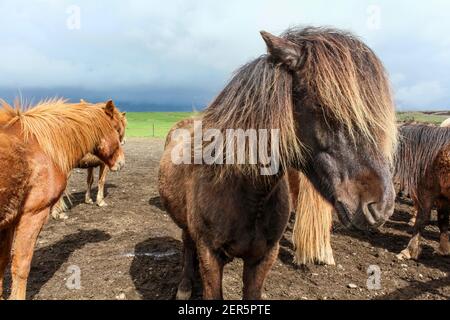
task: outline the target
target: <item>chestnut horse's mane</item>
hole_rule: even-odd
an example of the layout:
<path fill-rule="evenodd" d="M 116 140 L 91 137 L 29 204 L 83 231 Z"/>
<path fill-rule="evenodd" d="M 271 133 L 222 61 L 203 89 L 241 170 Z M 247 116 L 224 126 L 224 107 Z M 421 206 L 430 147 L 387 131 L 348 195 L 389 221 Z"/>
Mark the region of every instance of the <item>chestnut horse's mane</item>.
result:
<path fill-rule="evenodd" d="M 400 136 L 398 148 L 395 158 L 395 175 L 399 180 L 402 187 L 413 195 L 417 195 L 417 188 L 420 181 L 428 172 L 442 148 L 450 144 L 450 128 L 446 127 L 437 127 L 425 125 L 404 125 L 399 128 Z"/>
<path fill-rule="evenodd" d="M 0 109 L 0 124 L 7 127 L 20 123 L 22 130 L 23 137 L 26 142 L 34 138 L 42 149 L 64 173 L 68 173 L 77 163 L 81 157 L 92 151 L 95 146 L 99 144 L 100 140 L 114 130 L 103 108 L 104 104 L 97 104 L 93 105 L 83 102 L 77 104 L 67 103 L 67 101 L 62 99 L 52 99 L 43 101 L 32 107 L 26 107 L 22 106 L 18 103 L 13 107 L 4 101 L 1 101 L 2 109 Z"/>
<path fill-rule="evenodd" d="M 388 158 L 392 158 L 396 141 L 395 110 L 389 83 L 384 67 L 373 51 L 353 35 L 333 29 L 307 27 L 303 29 L 290 29 L 281 36 L 289 40 L 298 46 L 302 62 L 298 70 L 301 82 L 296 84 L 296 91 L 293 93 L 293 78 L 291 72 L 281 65 L 274 63 L 268 55 L 264 55 L 238 69 L 233 78 L 204 112 L 203 127 L 218 129 L 223 132 L 227 129 L 280 129 L 280 162 L 284 169 L 304 157 L 305 150 L 297 138 L 293 104 L 293 95 L 304 101 L 321 107 L 325 117 L 324 121 L 333 119 L 343 124 L 351 136 L 360 143 L 365 141 L 382 150 Z M 219 167 L 224 171 L 235 170 L 236 165 L 224 165 Z M 256 171 L 245 167 L 240 169 Z"/>

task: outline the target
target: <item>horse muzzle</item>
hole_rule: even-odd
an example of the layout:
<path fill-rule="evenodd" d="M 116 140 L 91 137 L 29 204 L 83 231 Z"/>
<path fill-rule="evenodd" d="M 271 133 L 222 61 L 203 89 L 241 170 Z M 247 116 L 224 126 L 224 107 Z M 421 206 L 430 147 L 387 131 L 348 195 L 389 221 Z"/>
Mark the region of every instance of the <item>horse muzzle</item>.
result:
<path fill-rule="evenodd" d="M 125 165 L 125 160 L 123 159 L 116 161 L 116 163 L 109 169 L 113 172 L 117 172 L 121 170 Z"/>

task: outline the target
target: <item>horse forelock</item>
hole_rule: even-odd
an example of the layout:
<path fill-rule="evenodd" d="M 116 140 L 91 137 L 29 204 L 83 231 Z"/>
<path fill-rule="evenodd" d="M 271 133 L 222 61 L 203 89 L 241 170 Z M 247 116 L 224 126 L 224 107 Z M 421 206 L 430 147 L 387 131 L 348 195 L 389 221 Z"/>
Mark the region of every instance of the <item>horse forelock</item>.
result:
<path fill-rule="evenodd" d="M 114 132 L 114 130 L 101 104 L 94 105 L 90 105 L 83 102 L 78 104 L 71 104 L 62 99 L 52 99 L 43 101 L 32 107 L 18 106 L 14 108 L 3 101 L 2 103 L 3 109 L 8 118 L 8 126 L 20 123 L 24 140 L 26 142 L 33 138 L 35 139 L 43 151 L 63 172 L 68 173 L 77 163 L 82 157 L 93 150 L 105 136 Z"/>
<path fill-rule="evenodd" d="M 370 48 L 353 35 L 338 30 L 318 28 L 288 29 L 282 36 L 298 45 L 303 62 L 298 71 L 305 98 L 323 108 L 325 117 L 333 118 L 344 126 L 355 143 L 365 141 L 384 154 L 388 160 L 392 160 L 397 140 L 397 133 L 395 109 L 390 86 L 386 72 L 381 62 Z M 282 66 L 273 62 L 269 56 L 264 55 L 240 68 L 228 84 L 205 111 L 203 119 L 205 127 L 218 129 L 223 131 L 227 129 L 280 129 L 280 163 L 285 170 L 293 163 L 302 161 L 306 150 L 297 138 L 293 106 L 293 74 Z M 238 168 L 251 173 L 257 173 L 257 166 L 245 165 Z M 225 172 L 235 170 L 238 166 L 234 165 L 218 166 Z"/>
<path fill-rule="evenodd" d="M 333 118 L 344 125 L 353 139 L 364 139 L 382 151 L 388 158 L 392 159 L 397 139 L 396 116 L 392 93 L 386 71 L 382 63 L 371 49 L 355 36 L 350 33 L 330 28 L 322 28 L 308 27 L 303 29 L 295 28 L 287 30 L 282 36 L 298 46 L 302 57 L 302 64 L 299 69 L 299 76 L 302 80 L 301 87 L 311 101 L 324 109 L 324 115 Z"/>

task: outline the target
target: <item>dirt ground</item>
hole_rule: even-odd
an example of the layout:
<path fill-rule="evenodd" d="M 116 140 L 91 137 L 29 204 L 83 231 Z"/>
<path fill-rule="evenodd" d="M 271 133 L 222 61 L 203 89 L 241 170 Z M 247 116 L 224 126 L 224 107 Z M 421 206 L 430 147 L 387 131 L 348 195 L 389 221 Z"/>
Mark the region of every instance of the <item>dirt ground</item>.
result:
<path fill-rule="evenodd" d="M 180 231 L 160 206 L 157 185 L 158 162 L 163 148 L 163 140 L 134 138 L 128 140 L 125 146 L 127 158 L 126 168 L 119 173 L 110 174 L 107 184 L 107 207 L 101 208 L 84 203 L 86 171 L 73 172 L 69 188 L 73 202 L 68 221 L 50 220 L 41 234 L 35 254 L 28 286 L 28 299 L 173 299 L 181 271 L 181 252 Z M 272 269 L 265 285 L 266 299 L 450 299 L 450 259 L 434 255 L 438 237 L 438 228 L 433 224 L 426 229 L 423 255 L 419 261 L 398 262 L 394 256 L 406 246 L 410 229 L 407 223 L 413 207 L 404 199 L 397 203 L 397 210 L 391 221 L 380 232 L 369 234 L 346 231 L 336 222 L 332 240 L 337 266 L 314 266 L 298 267 L 293 264 L 291 237 L 292 218 L 283 240 L 279 257 Z M 224 294 L 226 299 L 240 299 L 242 290 L 241 279 L 242 263 L 236 260 L 225 268 L 224 283 Z M 370 265 L 378 265 L 381 270 L 381 290 L 367 290 L 367 270 Z M 66 283 L 73 278 L 73 271 L 80 269 L 81 289 L 68 289 Z"/>

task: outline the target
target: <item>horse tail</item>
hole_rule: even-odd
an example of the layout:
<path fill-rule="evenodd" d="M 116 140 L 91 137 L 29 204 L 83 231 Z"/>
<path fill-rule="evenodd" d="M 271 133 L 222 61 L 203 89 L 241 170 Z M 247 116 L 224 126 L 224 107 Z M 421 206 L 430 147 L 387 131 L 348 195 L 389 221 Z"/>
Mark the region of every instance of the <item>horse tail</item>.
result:
<path fill-rule="evenodd" d="M 9 227 L 11 224 L 21 213 L 25 198 L 28 192 L 28 180 L 30 175 L 30 171 L 26 157 L 26 151 L 22 144 L 19 140 L 0 133 L 0 168 L 3 168 L 0 171 L 0 231 L 5 228 Z"/>
<path fill-rule="evenodd" d="M 332 217 L 333 207 L 319 193 L 304 175 L 299 173 L 299 189 L 296 212 L 296 217 L 293 232 L 293 241 L 295 249 L 295 254 L 294 261 L 298 264 L 317 263 L 321 264 L 334 265 L 335 263 L 330 241 L 331 237 Z"/>

